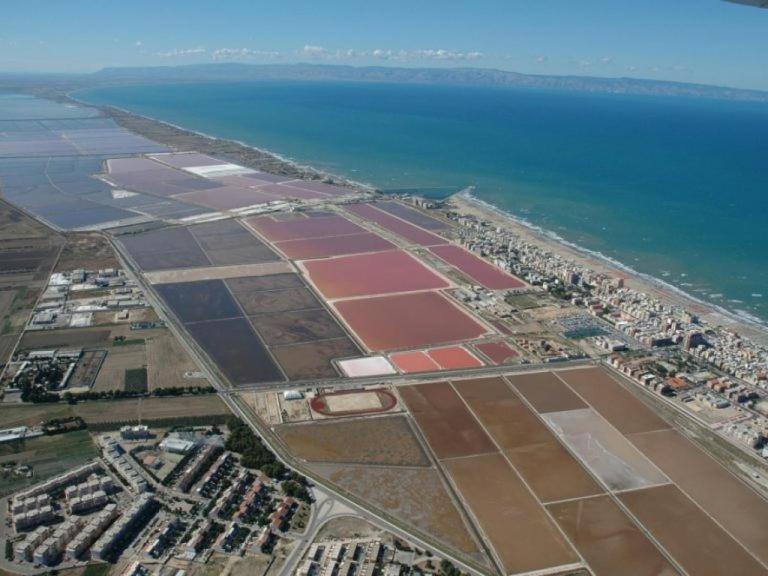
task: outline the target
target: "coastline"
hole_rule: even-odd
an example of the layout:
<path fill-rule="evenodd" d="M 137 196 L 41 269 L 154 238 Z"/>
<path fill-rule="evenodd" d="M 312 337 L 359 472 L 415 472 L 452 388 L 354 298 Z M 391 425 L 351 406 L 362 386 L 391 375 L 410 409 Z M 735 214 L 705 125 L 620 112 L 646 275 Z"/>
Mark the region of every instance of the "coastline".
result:
<path fill-rule="evenodd" d="M 469 192 L 463 191 L 446 199 L 460 212 L 488 220 L 513 232 L 528 241 L 543 247 L 558 255 L 605 274 L 623 278 L 628 286 L 695 313 L 710 326 L 725 326 L 761 344 L 768 345 L 768 327 L 760 318 L 751 319 L 713 303 L 702 301 L 684 290 L 653 276 L 635 270 L 623 263 L 575 244 L 514 214 L 474 196 Z M 96 105 L 80 99 L 69 92 L 62 96 L 75 105 L 94 108 L 123 127 L 146 137 L 180 150 L 194 150 L 220 157 L 256 169 L 275 174 L 292 175 L 299 179 L 324 181 L 370 193 L 381 193 L 375 186 L 323 171 L 297 162 L 266 149 L 235 140 L 224 139 L 113 106 Z"/>
<path fill-rule="evenodd" d="M 655 296 L 665 301 L 696 313 L 702 320 L 711 326 L 725 326 L 759 343 L 768 345 L 768 331 L 761 322 L 748 320 L 728 310 L 700 300 L 681 289 L 652 276 L 637 271 L 622 263 L 574 244 L 513 214 L 472 195 L 471 192 L 463 191 L 447 199 L 460 213 L 467 214 L 489 221 L 516 234 L 525 240 L 596 271 L 624 279 L 626 284 L 633 289 Z"/>
<path fill-rule="evenodd" d="M 350 188 L 358 191 L 372 193 L 378 191 L 372 185 L 356 181 L 302 164 L 271 151 L 236 140 L 224 139 L 162 120 L 146 116 L 115 106 L 93 104 L 78 98 L 71 91 L 62 95 L 62 99 L 74 105 L 96 109 L 104 116 L 110 118 L 123 128 L 139 134 L 159 143 L 167 145 L 179 151 L 194 151 L 214 155 L 251 168 L 272 174 L 294 176 L 298 179 L 307 180 L 316 180 Z"/>

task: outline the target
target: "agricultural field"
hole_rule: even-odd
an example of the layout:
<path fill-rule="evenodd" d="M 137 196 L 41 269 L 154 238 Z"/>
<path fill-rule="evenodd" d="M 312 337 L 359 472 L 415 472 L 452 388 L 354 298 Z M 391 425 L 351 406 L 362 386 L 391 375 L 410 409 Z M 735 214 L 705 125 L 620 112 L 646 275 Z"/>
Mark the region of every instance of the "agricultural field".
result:
<path fill-rule="evenodd" d="M 108 348 L 111 344 L 114 335 L 123 334 L 126 330 L 119 331 L 112 327 L 105 327 L 101 328 L 88 328 L 34 331 L 25 332 L 19 344 L 19 350 L 32 350 L 63 347 L 67 348 L 88 347 L 101 347 Z"/>
<path fill-rule="evenodd" d="M 65 233 L 66 243 L 61 252 L 55 271 L 65 272 L 80 268 L 90 269 L 121 268 L 111 243 L 103 235 L 96 233 Z"/>
<path fill-rule="evenodd" d="M 133 344 L 128 343 L 119 345 L 112 345 L 106 348 L 107 354 L 94 383 L 93 391 L 126 390 L 127 374 L 134 370 L 146 369 L 147 361 L 144 341 L 140 339 Z"/>
<path fill-rule="evenodd" d="M 405 466 L 429 466 L 429 460 L 414 434 L 406 418 L 399 416 L 384 416 L 361 419 L 333 420 L 280 426 L 276 429 L 277 434 L 295 456 L 310 462 L 324 462 Z"/>
<path fill-rule="evenodd" d="M 52 269 L 64 242 L 61 236 L 10 205 L 4 199 L 0 201 L 0 363 L 4 363 L 9 359 L 41 291 Z"/>
<path fill-rule="evenodd" d="M 88 432 L 84 430 L 80 430 L 72 432 L 50 436 L 43 436 L 17 442 L 7 443 L 0 445 L 0 465 L 12 462 L 29 465 L 33 470 L 33 478 L 8 478 L 0 477 L 0 494 L 6 494 L 63 472 L 97 456 L 97 449 Z"/>
<path fill-rule="evenodd" d="M 201 378 L 186 378 L 185 374 L 198 372 L 198 367 L 170 330 L 165 329 L 152 332 L 151 336 L 147 337 L 145 342 L 149 392 L 159 387 L 166 388 L 209 385 L 207 379 Z"/>
<path fill-rule="evenodd" d="M 155 397 L 136 399 L 89 401 L 71 405 L 62 402 L 51 404 L 34 404 L 0 405 L 0 427 L 4 428 L 25 425 L 36 425 L 45 420 L 73 416 L 80 416 L 89 424 L 117 423 L 129 421 L 137 422 L 141 419 L 145 423 L 155 420 L 178 419 L 228 415 L 229 411 L 225 404 L 214 394 L 174 397 Z"/>

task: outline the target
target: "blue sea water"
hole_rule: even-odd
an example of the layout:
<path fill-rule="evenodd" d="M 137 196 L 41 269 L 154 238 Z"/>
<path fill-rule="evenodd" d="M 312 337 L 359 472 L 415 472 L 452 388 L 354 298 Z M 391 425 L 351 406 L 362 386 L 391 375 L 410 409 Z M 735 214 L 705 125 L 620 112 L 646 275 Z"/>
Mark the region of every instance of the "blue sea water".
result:
<path fill-rule="evenodd" d="M 588 249 L 596 251 L 678 287 L 700 299 L 768 321 L 768 108 L 765 104 L 676 98 L 607 95 L 453 86 L 275 82 L 113 87 L 80 92 L 77 96 L 91 103 L 110 104 L 218 137 L 234 139 L 278 153 L 296 161 L 386 189 L 419 187 L 456 190 L 472 184 L 478 197 Z"/>

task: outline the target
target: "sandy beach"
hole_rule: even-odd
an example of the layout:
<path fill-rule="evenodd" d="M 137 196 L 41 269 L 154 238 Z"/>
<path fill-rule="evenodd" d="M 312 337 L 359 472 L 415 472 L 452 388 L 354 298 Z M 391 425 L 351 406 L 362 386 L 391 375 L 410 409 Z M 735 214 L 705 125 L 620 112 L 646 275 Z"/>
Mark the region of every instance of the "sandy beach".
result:
<path fill-rule="evenodd" d="M 527 224 L 512 215 L 475 198 L 468 191 L 450 197 L 450 202 L 457 212 L 489 221 L 516 234 L 525 240 L 591 269 L 616 277 L 624 278 L 626 286 L 658 297 L 666 302 L 683 307 L 698 315 L 702 320 L 713 326 L 725 326 L 757 342 L 768 345 L 768 332 L 760 327 L 746 322 L 733 315 L 725 313 L 708 304 L 695 299 L 660 281 L 632 271 L 558 240 L 550 235 Z"/>

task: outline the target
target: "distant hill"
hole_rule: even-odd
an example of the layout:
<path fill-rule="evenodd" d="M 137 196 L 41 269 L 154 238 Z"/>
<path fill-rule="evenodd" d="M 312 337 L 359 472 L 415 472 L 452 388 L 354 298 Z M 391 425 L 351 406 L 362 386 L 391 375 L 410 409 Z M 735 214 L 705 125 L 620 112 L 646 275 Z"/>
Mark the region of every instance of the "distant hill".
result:
<path fill-rule="evenodd" d="M 29 91 L 52 97 L 80 88 L 114 85 L 178 82 L 197 82 L 273 80 L 331 81 L 496 86 L 617 94 L 676 96 L 768 102 L 768 92 L 697 84 L 629 78 L 612 78 L 577 76 L 534 75 L 494 69 L 478 68 L 410 68 L 375 66 L 361 67 L 342 65 L 312 64 L 275 64 L 211 63 L 178 66 L 136 67 L 112 67 L 89 74 L 0 74 L 0 90 L 16 90 Z"/>
<path fill-rule="evenodd" d="M 263 65 L 236 63 L 214 63 L 182 66 L 106 68 L 90 76 L 91 80 L 101 83 L 134 83 L 141 82 L 283 80 L 373 82 L 448 84 L 499 86 L 621 94 L 680 96 L 755 101 L 768 101 L 768 92 L 697 84 L 628 78 L 611 78 L 576 76 L 532 75 L 494 69 L 476 68 L 406 68 L 375 66 L 363 67 L 339 65 L 285 64 Z"/>

